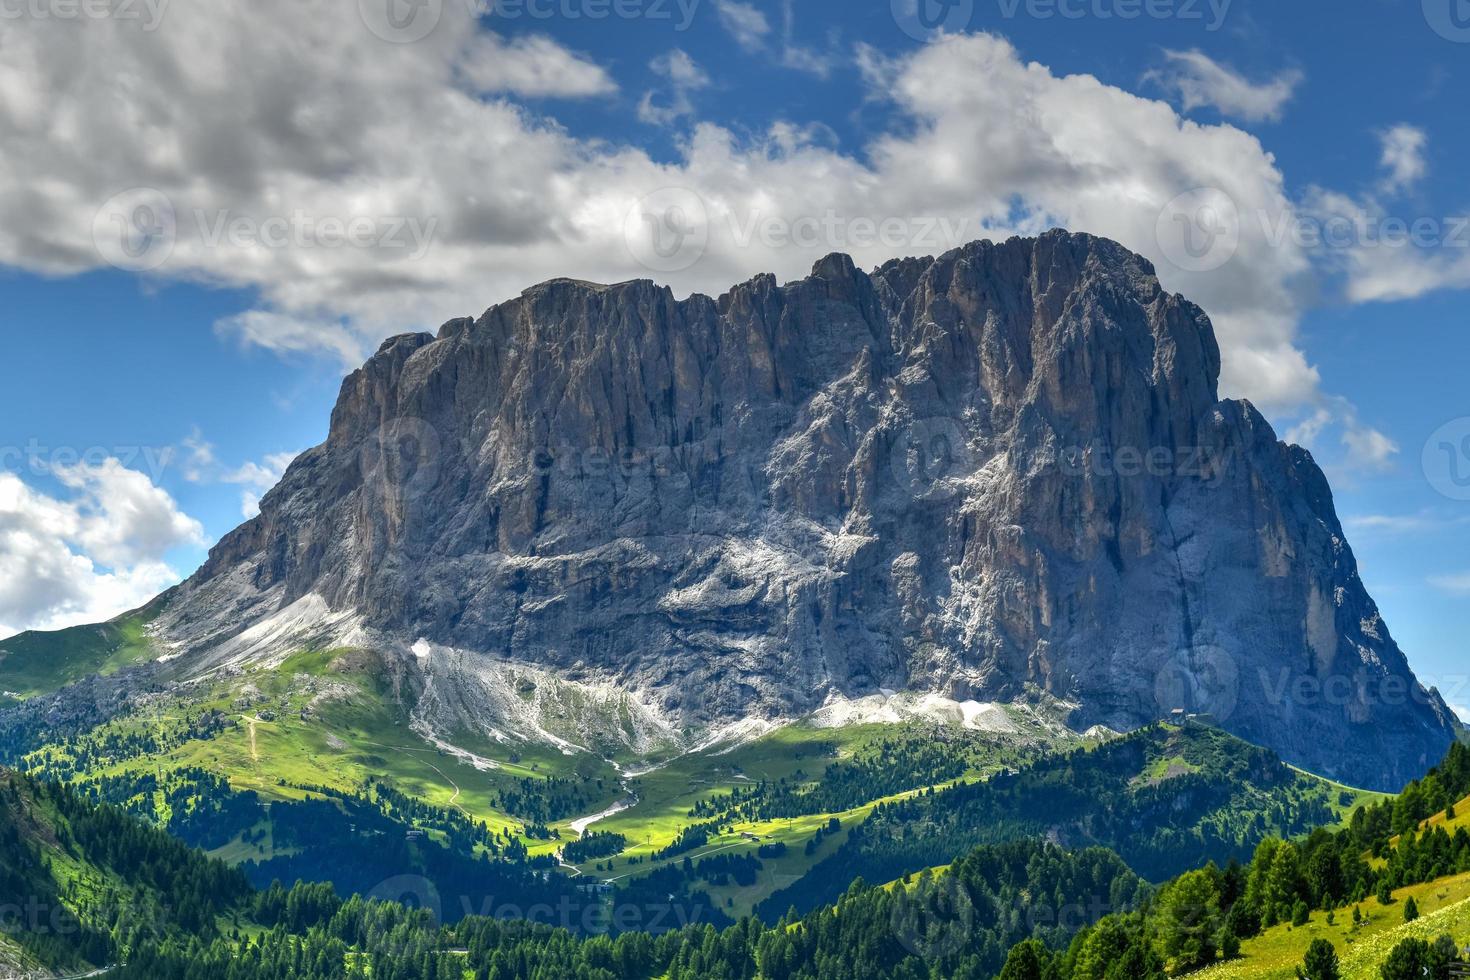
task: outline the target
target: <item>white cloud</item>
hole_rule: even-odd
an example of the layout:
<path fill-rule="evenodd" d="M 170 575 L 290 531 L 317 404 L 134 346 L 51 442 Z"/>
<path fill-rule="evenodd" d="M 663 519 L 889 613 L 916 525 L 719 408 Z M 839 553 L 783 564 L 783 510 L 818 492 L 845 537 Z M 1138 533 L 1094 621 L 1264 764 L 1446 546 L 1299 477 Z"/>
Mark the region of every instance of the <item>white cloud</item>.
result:
<path fill-rule="evenodd" d="M 1329 430 L 1336 436 L 1337 451 L 1329 458 L 1318 460 L 1331 476 L 1348 479 L 1361 472 L 1383 472 L 1392 468 L 1394 459 L 1400 451 L 1398 445 L 1384 433 L 1361 422 L 1355 407 L 1345 398 L 1317 393 L 1314 397 L 1315 407 L 1309 414 L 1287 430 L 1284 439 L 1316 453 L 1325 452 L 1322 435 Z"/>
<path fill-rule="evenodd" d="M 1470 596 L 1470 572 L 1430 577 L 1428 580 L 1429 584 L 1438 590 L 1459 596 Z"/>
<path fill-rule="evenodd" d="M 829 38 L 829 47 L 826 53 L 799 43 L 795 40 L 795 16 L 793 0 L 783 0 L 782 10 L 783 30 L 779 63 L 785 68 L 806 72 L 820 78 L 826 79 L 838 64 L 840 57 L 837 51 L 837 38 L 834 31 Z"/>
<path fill-rule="evenodd" d="M 1423 150 L 1427 144 L 1427 135 L 1424 130 L 1407 124 L 1399 124 L 1379 134 L 1381 145 L 1380 164 L 1386 172 L 1384 183 L 1385 189 L 1391 192 L 1403 191 L 1416 183 L 1428 172 Z"/>
<path fill-rule="evenodd" d="M 142 474 L 125 468 L 114 458 L 95 466 L 56 467 L 53 475 L 72 495 L 67 499 L 54 498 L 30 487 L 13 474 L 0 473 L 0 638 L 28 629 L 51 629 L 104 620 L 139 605 L 180 579 L 166 561 L 166 554 L 175 547 L 205 544 L 203 526 L 180 511 L 171 497 Z"/>
<path fill-rule="evenodd" d="M 1351 460 L 1360 467 L 1381 470 L 1390 467 L 1392 460 L 1400 451 L 1396 443 L 1385 434 L 1373 428 L 1358 425 L 1355 420 L 1343 430 L 1342 440 L 1349 452 Z"/>
<path fill-rule="evenodd" d="M 1279 120 L 1286 104 L 1303 78 L 1302 72 L 1292 69 L 1284 70 L 1268 82 L 1253 83 L 1231 68 L 1216 62 L 1198 49 L 1185 51 L 1165 50 L 1170 67 L 1149 73 L 1148 78 L 1177 93 L 1186 112 L 1203 107 L 1213 107 L 1225 115 L 1251 122 Z"/>
<path fill-rule="evenodd" d="M 182 442 L 189 453 L 185 461 L 184 477 L 191 482 L 203 484 L 218 483 L 240 485 L 247 488 L 242 491 L 241 508 L 242 516 L 248 519 L 258 515 L 260 497 L 279 482 L 286 469 L 299 453 L 295 452 L 268 453 L 260 462 L 250 460 L 233 469 L 225 469 L 218 460 L 214 445 L 205 439 L 200 429 L 196 426 Z"/>
<path fill-rule="evenodd" d="M 181 512 L 170 495 L 139 472 L 125 468 L 118 460 L 110 458 L 98 466 L 78 465 L 51 469 L 58 482 L 75 492 L 76 499 L 69 505 L 75 520 L 69 535 L 90 556 L 109 569 L 155 560 L 174 547 L 187 544 L 201 545 L 206 541 L 201 523 Z"/>
<path fill-rule="evenodd" d="M 1348 516 L 1342 521 L 1345 527 L 1356 532 L 1375 532 L 1393 535 L 1419 533 L 1463 526 L 1470 522 L 1470 517 L 1451 518 L 1427 511 L 1414 514 L 1369 514 Z"/>
<path fill-rule="evenodd" d="M 1334 238 L 1322 251 L 1321 263 L 1325 270 L 1345 277 L 1345 298 L 1354 303 L 1385 302 L 1413 299 L 1438 290 L 1470 288 L 1470 217 L 1403 206 L 1392 199 L 1414 188 L 1428 170 L 1422 153 L 1428 139 L 1422 130 L 1402 124 L 1379 134 L 1383 174 L 1373 191 L 1356 196 L 1318 187 L 1308 189 L 1299 211 L 1314 227 L 1331 233 Z"/>
<path fill-rule="evenodd" d="M 800 43 L 796 40 L 794 3 L 790 0 L 782 1 L 780 37 L 770 44 L 774 31 L 766 15 L 752 4 L 733 0 L 718 0 L 716 8 L 721 24 L 741 48 L 749 52 L 766 52 L 773 62 L 781 67 L 826 79 L 843 59 L 836 30 L 829 30 L 827 50 L 823 51 Z"/>
<path fill-rule="evenodd" d="M 327 353 L 335 357 L 343 368 L 349 371 L 360 365 L 373 346 L 371 339 L 337 321 L 305 318 L 277 312 L 257 309 L 226 317 L 216 322 L 214 331 L 222 337 L 238 339 L 243 345 L 256 346 L 283 354 L 307 352 Z"/>
<path fill-rule="evenodd" d="M 766 38 L 771 32 L 771 27 L 763 12 L 751 4 L 732 0 L 719 0 L 716 5 L 716 10 L 722 25 L 741 47 L 747 50 L 759 50 L 763 45 Z"/>
<path fill-rule="evenodd" d="M 200 429 L 196 425 L 189 435 L 181 441 L 188 454 L 184 461 L 184 477 L 191 482 L 202 482 L 207 474 L 216 464 L 213 444 L 205 440 Z"/>
<path fill-rule="evenodd" d="M 221 474 L 221 482 L 244 485 L 250 488 L 242 491 L 241 514 L 247 520 L 259 514 L 260 497 L 278 483 L 298 453 L 284 452 L 267 455 L 262 462 L 248 461 L 234 470 Z"/>
<path fill-rule="evenodd" d="M 1470 254 L 1459 248 L 1454 254 L 1443 250 L 1423 252 L 1405 248 L 1376 250 L 1370 254 L 1355 254 L 1352 258 L 1353 269 L 1348 288 L 1348 297 L 1354 302 L 1387 302 L 1413 299 L 1440 290 L 1470 288 Z"/>
<path fill-rule="evenodd" d="M 222 474 L 220 478 L 222 482 L 248 485 L 261 492 L 267 491 L 280 481 L 286 469 L 299 453 L 283 452 L 267 455 L 262 462 L 248 461 L 235 469 Z"/>
<path fill-rule="evenodd" d="M 653 90 L 646 91 L 639 103 L 638 112 L 640 120 L 653 125 L 666 126 L 695 113 L 691 94 L 710 85 L 709 76 L 682 49 L 674 49 L 650 62 L 650 69 L 667 80 L 669 91 L 667 99 L 661 99 Z"/>
<path fill-rule="evenodd" d="M 178 216 L 176 240 L 154 277 L 205 281 L 258 291 L 257 308 L 220 323 L 221 333 L 288 354 L 319 350 L 350 367 L 383 336 L 475 313 L 553 275 L 604 281 L 656 277 L 680 292 L 718 292 L 761 271 L 793 279 L 827 251 L 847 251 L 866 267 L 898 255 L 936 253 L 969 239 L 1032 233 L 1057 225 L 1108 236 L 1155 260 L 1164 285 L 1200 302 L 1214 319 L 1224 352 L 1223 390 L 1274 408 L 1312 402 L 1319 379 L 1294 340 L 1311 260 L 1301 248 L 1271 241 L 1254 222 L 1244 222 L 1235 256 L 1218 270 L 1194 271 L 1171 264 L 1159 234 L 1160 213 L 1175 196 L 1198 187 L 1220 187 L 1245 214 L 1280 213 L 1290 206 L 1274 159 L 1253 136 L 1227 125 L 1199 125 L 1160 101 L 1022 60 L 1009 43 L 989 35 L 943 37 L 885 65 L 889 83 L 860 97 L 892 100 L 894 126 L 856 154 L 784 123 L 749 137 L 704 122 L 692 125 L 673 161 L 658 162 L 636 147 L 576 139 L 550 120 L 502 98 L 485 98 L 465 62 L 479 27 L 465 4 L 445 4 L 439 29 L 418 44 L 386 45 L 361 27 L 354 4 L 281 4 L 267 18 L 248 0 L 201 0 L 175 6 L 155 33 L 102 21 L 81 32 L 51 20 L 8 35 L 0 84 L 0 263 L 62 274 L 100 266 L 93 222 L 104 202 L 129 187 L 155 187 Z M 258 224 L 299 209 L 313 216 L 437 222 L 431 248 L 421 260 L 387 248 L 210 243 L 194 216 L 224 211 Z M 673 272 L 651 272 L 637 261 L 624 221 L 646 196 L 668 187 L 693 193 L 708 223 L 709 244 L 699 261 Z M 796 244 L 743 236 L 753 220 L 791 225 L 831 217 L 841 233 L 862 221 L 908 223 L 911 232 L 886 241 L 835 234 Z M 665 78 L 691 89 L 703 75 L 696 64 L 669 56 Z M 936 220 L 960 231 L 934 235 Z M 654 113 L 679 109 L 655 99 Z"/>
<path fill-rule="evenodd" d="M 581 98 L 613 94 L 618 87 L 602 67 L 568 51 L 545 36 L 527 36 L 508 41 L 494 34 L 480 33 L 471 36 L 461 60 L 460 69 L 473 88 L 486 93 L 507 92 L 526 97 Z"/>
<path fill-rule="evenodd" d="M 1464 705 L 1454 704 L 1448 705 L 1455 713 L 1461 722 L 1470 726 L 1470 708 Z"/>

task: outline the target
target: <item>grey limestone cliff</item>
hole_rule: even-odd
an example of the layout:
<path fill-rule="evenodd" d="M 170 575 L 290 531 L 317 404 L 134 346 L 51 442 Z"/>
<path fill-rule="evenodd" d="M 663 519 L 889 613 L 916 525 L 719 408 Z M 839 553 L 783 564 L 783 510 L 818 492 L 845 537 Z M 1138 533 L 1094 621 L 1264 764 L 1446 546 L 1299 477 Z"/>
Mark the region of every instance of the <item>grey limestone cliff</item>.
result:
<path fill-rule="evenodd" d="M 1105 239 L 1055 232 L 862 270 L 836 254 L 790 285 L 762 275 L 719 297 L 681 300 L 647 280 L 608 286 L 556 279 L 438 333 L 394 337 L 344 382 L 326 443 L 300 456 L 252 519 L 218 543 L 205 566 L 170 596 L 161 633 L 189 656 L 206 661 L 248 625 L 267 635 L 290 609 L 423 651 L 443 649 L 624 695 L 679 732 L 701 732 L 741 719 L 795 717 L 833 700 L 891 691 L 933 691 L 958 701 L 1004 701 L 1044 691 L 1072 707 L 1071 724 L 1130 728 L 1178 710 L 1209 713 L 1220 725 L 1301 765 L 1366 786 L 1393 788 L 1437 761 L 1456 728 L 1440 696 L 1419 686 L 1360 579 L 1323 475 L 1305 450 L 1284 444 L 1251 404 L 1217 398 L 1220 353 L 1204 312 L 1161 288 L 1148 262 Z M 496 703 L 427 684 L 425 691 L 443 711 L 494 712 Z"/>

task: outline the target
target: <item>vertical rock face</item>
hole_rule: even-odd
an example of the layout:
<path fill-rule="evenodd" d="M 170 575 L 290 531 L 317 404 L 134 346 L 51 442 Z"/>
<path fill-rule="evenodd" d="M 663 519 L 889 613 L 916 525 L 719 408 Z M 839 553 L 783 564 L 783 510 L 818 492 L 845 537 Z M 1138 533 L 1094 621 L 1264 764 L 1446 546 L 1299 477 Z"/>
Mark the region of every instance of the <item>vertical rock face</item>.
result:
<path fill-rule="evenodd" d="M 885 689 L 932 691 L 960 700 L 1004 700 L 1042 689 L 1075 706 L 1073 724 L 1129 728 L 1184 708 L 1315 770 L 1376 787 L 1394 787 L 1438 761 L 1456 726 L 1438 694 L 1421 689 L 1362 585 L 1323 476 L 1306 451 L 1283 444 L 1249 403 L 1218 400 L 1219 349 L 1203 311 L 1160 288 L 1149 263 L 1107 240 L 1058 232 L 891 263 L 867 275 L 841 255 L 821 260 L 807 279 L 782 286 L 762 275 L 720 297 L 680 300 L 648 281 L 606 286 L 557 279 L 438 334 L 395 337 L 344 383 L 327 442 L 300 457 L 254 519 L 223 539 L 203 569 L 174 593 L 162 621 L 166 636 L 201 658 L 247 626 L 307 601 L 405 647 L 422 642 L 626 691 L 676 727 L 697 731 L 737 719 L 787 717 Z"/>

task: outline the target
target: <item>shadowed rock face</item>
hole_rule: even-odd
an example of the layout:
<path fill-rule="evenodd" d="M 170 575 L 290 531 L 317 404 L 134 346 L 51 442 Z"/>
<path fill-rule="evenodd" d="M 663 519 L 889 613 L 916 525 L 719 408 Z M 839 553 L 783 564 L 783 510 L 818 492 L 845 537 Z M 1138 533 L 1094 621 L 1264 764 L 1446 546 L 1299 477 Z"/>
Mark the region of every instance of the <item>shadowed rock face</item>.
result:
<path fill-rule="evenodd" d="M 174 593 L 162 622 L 166 636 L 199 656 L 248 624 L 312 594 L 405 646 L 421 639 L 501 660 L 537 664 L 574 681 L 613 682 L 679 725 L 697 730 L 736 719 L 799 715 L 837 694 L 855 698 L 885 689 L 932 690 L 960 700 L 1004 700 L 1041 688 L 1077 706 L 1071 723 L 1129 728 L 1180 709 L 1211 713 L 1221 725 L 1302 765 L 1361 784 L 1394 788 L 1440 759 L 1455 728 L 1439 695 L 1420 689 L 1361 582 L 1322 474 L 1306 451 L 1283 444 L 1249 403 L 1218 400 L 1219 350 L 1204 312 L 1160 287 L 1148 262 L 1105 239 L 1055 232 L 857 271 L 844 255 L 821 260 L 808 279 L 782 286 L 762 275 L 720 297 L 683 300 L 645 280 L 608 287 L 557 279 L 439 333 L 395 337 L 344 382 L 326 443 L 300 456 L 254 518 L 221 541 L 202 570 Z"/>

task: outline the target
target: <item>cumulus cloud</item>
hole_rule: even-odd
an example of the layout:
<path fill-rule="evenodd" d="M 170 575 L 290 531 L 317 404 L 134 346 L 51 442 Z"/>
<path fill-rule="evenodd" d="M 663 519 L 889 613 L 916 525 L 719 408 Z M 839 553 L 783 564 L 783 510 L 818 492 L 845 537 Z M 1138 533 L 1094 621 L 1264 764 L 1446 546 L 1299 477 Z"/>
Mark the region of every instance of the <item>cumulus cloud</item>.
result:
<path fill-rule="evenodd" d="M 0 638 L 28 629 L 51 629 L 107 619 L 137 606 L 179 580 L 179 576 L 167 563 L 166 554 L 176 547 L 206 543 L 201 524 L 180 510 L 171 497 L 142 474 L 126 468 L 112 457 L 97 466 L 54 467 L 53 475 L 69 497 L 52 497 L 29 486 L 12 473 L 0 473 Z"/>
<path fill-rule="evenodd" d="M 1150 73 L 1147 77 L 1177 94 L 1185 111 L 1212 106 L 1224 115 L 1250 122 L 1280 120 L 1285 106 L 1304 77 L 1300 71 L 1293 69 L 1284 70 L 1267 82 L 1253 83 L 1235 70 L 1194 49 L 1186 51 L 1168 50 L 1164 52 L 1169 63 L 1167 68 Z"/>
<path fill-rule="evenodd" d="M 693 120 L 672 161 L 657 161 L 637 147 L 577 139 L 550 119 L 484 90 L 492 82 L 473 61 L 489 43 L 465 4 L 445 4 L 440 28 L 419 44 L 385 44 L 362 27 L 353 4 L 304 4 L 249 0 L 202 0 L 173 6 L 159 30 L 146 34 L 118 21 L 76 26 L 39 21 L 8 37 L 0 81 L 0 262 L 43 272 L 78 272 L 116 258 L 119 231 L 151 275 L 255 289 L 257 307 L 217 325 L 222 334 L 286 353 L 319 351 L 349 366 L 382 337 L 480 311 L 538 281 L 562 275 L 600 281 L 655 277 L 680 292 L 717 292 L 762 271 L 795 278 L 827 251 L 847 251 L 867 267 L 898 255 L 936 253 L 975 238 L 1039 232 L 1055 224 L 1111 237 L 1155 260 L 1164 285 L 1199 302 L 1212 314 L 1224 348 L 1224 391 L 1272 407 L 1312 404 L 1320 381 L 1294 338 L 1311 257 L 1291 242 L 1274 242 L 1249 215 L 1282 213 L 1289 205 L 1275 161 L 1255 137 L 1231 126 L 1190 122 L 1165 102 L 1023 60 L 1009 43 L 991 35 L 943 36 L 897 60 L 869 65 L 866 98 L 892 101 L 894 125 L 858 153 L 845 153 L 811 130 L 780 123 L 751 136 Z M 1185 229 L 1163 221 L 1172 201 L 1197 188 L 1217 188 L 1241 215 L 1225 261 L 1206 269 L 1189 260 Z M 649 261 L 649 202 L 673 192 L 702 245 L 689 262 Z M 708 79 L 691 58 L 669 54 L 659 65 L 671 93 L 694 91 Z M 666 92 L 647 106 L 658 119 L 691 118 Z M 366 238 L 326 234 L 327 221 L 366 223 Z M 433 230 L 423 250 L 411 247 L 415 228 Z M 495 83 L 531 92 L 531 81 Z M 875 224 L 896 234 L 862 233 Z"/>

